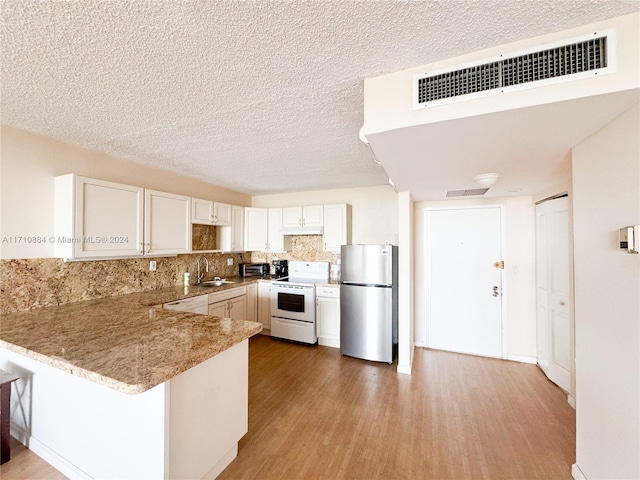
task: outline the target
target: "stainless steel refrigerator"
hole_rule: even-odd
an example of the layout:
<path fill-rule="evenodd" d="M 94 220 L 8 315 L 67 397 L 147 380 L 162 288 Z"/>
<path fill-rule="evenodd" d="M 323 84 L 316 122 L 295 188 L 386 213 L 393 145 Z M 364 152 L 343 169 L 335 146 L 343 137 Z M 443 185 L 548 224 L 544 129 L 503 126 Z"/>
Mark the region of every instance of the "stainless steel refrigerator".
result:
<path fill-rule="evenodd" d="M 386 245 L 342 245 L 341 250 L 341 266 L 340 305 L 341 318 L 340 331 L 340 354 L 368 360 L 392 363 L 397 349 L 398 316 L 397 301 L 397 262 L 398 250 L 396 246 Z"/>

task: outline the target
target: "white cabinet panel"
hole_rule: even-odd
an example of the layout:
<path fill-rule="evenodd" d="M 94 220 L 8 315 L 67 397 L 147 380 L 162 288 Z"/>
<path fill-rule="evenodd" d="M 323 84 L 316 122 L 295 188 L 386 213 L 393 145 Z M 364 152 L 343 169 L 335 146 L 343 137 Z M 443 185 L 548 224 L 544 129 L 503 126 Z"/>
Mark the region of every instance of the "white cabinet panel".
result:
<path fill-rule="evenodd" d="M 284 237 L 280 232 L 282 228 L 282 223 L 283 213 L 281 208 L 268 208 L 268 241 L 267 250 L 273 252 L 285 252 L 284 243 Z"/>
<path fill-rule="evenodd" d="M 246 286 L 246 320 L 256 322 L 258 321 L 257 311 L 258 303 L 258 283 L 254 283 Z"/>
<path fill-rule="evenodd" d="M 290 249 L 291 242 L 291 238 L 281 235 L 283 208 L 251 208 L 247 207 L 245 210 L 245 219 L 244 250 L 249 251 L 284 252 Z"/>
<path fill-rule="evenodd" d="M 267 249 L 268 235 L 268 210 L 265 208 L 253 208 L 247 207 L 245 210 L 245 221 L 244 244 L 245 250 L 250 251 L 264 251 Z"/>
<path fill-rule="evenodd" d="M 207 200 L 192 198 L 192 223 L 201 224 L 205 224 L 210 225 L 213 223 L 214 211 L 214 202 Z"/>
<path fill-rule="evenodd" d="M 61 258 L 93 258 L 138 255 L 142 255 L 143 233 L 143 212 L 144 192 L 142 188 L 68 174 L 55 178 L 54 217 L 54 231 L 56 239 L 54 246 L 54 256 Z"/>
<path fill-rule="evenodd" d="M 340 253 L 341 245 L 349 244 L 351 240 L 351 212 L 350 205 L 346 204 L 338 204 L 334 205 L 324 205 L 324 223 L 323 246 L 324 251 L 336 253 Z"/>
<path fill-rule="evenodd" d="M 189 197 L 145 189 L 145 253 L 150 255 L 159 254 L 174 254 L 189 253 L 191 249 L 191 201 Z"/>
<path fill-rule="evenodd" d="M 263 330 L 261 333 L 269 335 L 271 318 L 270 298 L 271 292 L 271 282 L 262 281 L 258 283 L 258 321 L 263 324 Z"/>
<path fill-rule="evenodd" d="M 213 225 L 225 225 L 230 226 L 232 221 L 232 205 L 216 202 L 214 202 L 213 213 Z"/>
<path fill-rule="evenodd" d="M 283 213 L 282 228 L 310 227 L 312 226 L 323 227 L 323 205 L 317 205 L 315 206 L 293 207 L 286 207 L 282 209 Z"/>
<path fill-rule="evenodd" d="M 321 345 L 339 348 L 340 344 L 340 308 L 339 287 L 316 287 L 316 316 L 318 343 Z"/>
<path fill-rule="evenodd" d="M 244 207 L 237 206 L 233 205 L 232 210 L 231 226 L 217 226 L 217 249 L 226 252 L 233 252 L 244 251 L 244 229 L 245 217 Z"/>
<path fill-rule="evenodd" d="M 282 227 L 297 227 L 302 226 L 302 207 L 287 207 L 282 209 L 283 216 L 282 219 Z"/>
<path fill-rule="evenodd" d="M 303 207 L 303 225 L 308 227 L 312 226 L 323 227 L 324 210 L 323 205 L 316 205 L 314 206 L 307 206 Z"/>

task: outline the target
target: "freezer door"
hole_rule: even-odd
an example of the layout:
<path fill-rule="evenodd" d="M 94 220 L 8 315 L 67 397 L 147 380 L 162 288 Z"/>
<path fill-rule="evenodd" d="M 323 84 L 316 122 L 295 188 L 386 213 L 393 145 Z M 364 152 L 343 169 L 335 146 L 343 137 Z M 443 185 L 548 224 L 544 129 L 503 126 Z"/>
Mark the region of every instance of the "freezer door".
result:
<path fill-rule="evenodd" d="M 341 354 L 368 360 L 393 363 L 392 312 L 393 303 L 392 289 L 388 287 L 368 287 L 342 284 L 340 291 L 341 317 L 340 348 Z"/>
<path fill-rule="evenodd" d="M 393 260 L 396 247 L 388 245 L 343 245 L 341 248 L 341 281 L 348 283 L 366 284 L 375 285 L 391 285 L 393 282 Z"/>

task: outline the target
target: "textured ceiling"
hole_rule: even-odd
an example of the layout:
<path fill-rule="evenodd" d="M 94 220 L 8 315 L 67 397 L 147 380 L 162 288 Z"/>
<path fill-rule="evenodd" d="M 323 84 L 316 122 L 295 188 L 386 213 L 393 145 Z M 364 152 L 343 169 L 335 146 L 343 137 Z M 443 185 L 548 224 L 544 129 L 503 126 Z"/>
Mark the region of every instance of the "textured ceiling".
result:
<path fill-rule="evenodd" d="M 639 1 L 574 0 L 488 1 L 242 1 L 1 1 L 1 121 L 5 123 L 124 158 L 165 168 L 251 195 L 386 184 L 389 177 L 374 161 L 371 151 L 357 137 L 363 121 L 363 79 L 511 42 L 638 11 Z"/>

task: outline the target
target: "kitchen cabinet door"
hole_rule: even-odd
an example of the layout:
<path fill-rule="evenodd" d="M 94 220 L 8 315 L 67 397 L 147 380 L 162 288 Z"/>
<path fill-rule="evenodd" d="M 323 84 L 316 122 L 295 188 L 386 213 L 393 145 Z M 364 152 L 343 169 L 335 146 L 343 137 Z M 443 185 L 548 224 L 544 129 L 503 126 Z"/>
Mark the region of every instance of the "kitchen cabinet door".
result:
<path fill-rule="evenodd" d="M 346 244 L 350 244 L 351 238 L 351 212 L 350 205 L 346 204 L 339 204 L 335 205 L 324 205 L 324 223 L 323 246 L 324 251 L 336 253 L 340 253 L 341 245 Z"/>
<path fill-rule="evenodd" d="M 218 226 L 216 239 L 217 245 L 217 249 L 226 252 L 233 252 L 244 251 L 244 227 L 245 217 L 244 207 L 234 206 L 232 208 L 232 221 L 230 226 Z"/>
<path fill-rule="evenodd" d="M 268 335 L 270 334 L 271 310 L 271 301 L 270 297 L 271 293 L 271 282 L 262 281 L 258 283 L 258 321 L 263 324 L 263 330 L 261 333 Z"/>
<path fill-rule="evenodd" d="M 322 227 L 324 223 L 323 221 L 324 215 L 324 209 L 323 205 L 317 205 L 313 206 L 307 206 L 303 207 L 302 222 L 302 226 L 309 227 L 313 226 L 318 227 Z"/>
<path fill-rule="evenodd" d="M 214 202 L 213 209 L 213 224 L 216 225 L 226 226 L 230 226 L 232 222 L 232 205 L 216 202 Z"/>
<path fill-rule="evenodd" d="M 246 286 L 246 320 L 256 322 L 258 321 L 257 311 L 258 301 L 258 283 L 254 283 Z"/>
<path fill-rule="evenodd" d="M 302 226 L 303 213 L 302 212 L 302 207 L 286 207 L 282 209 L 282 227 L 288 228 L 291 227 L 298 227 Z"/>
<path fill-rule="evenodd" d="M 317 205 L 315 206 L 293 207 L 288 207 L 282 208 L 282 228 L 308 227 L 312 226 L 323 227 L 323 205 Z"/>
<path fill-rule="evenodd" d="M 189 197 L 145 189 L 145 254 L 150 255 L 191 253 L 191 201 Z"/>
<path fill-rule="evenodd" d="M 316 290 L 316 316 L 318 343 L 321 345 L 340 348 L 340 307 L 339 288 L 335 287 L 318 287 Z"/>
<path fill-rule="evenodd" d="M 228 301 L 229 307 L 227 317 L 237 320 L 246 320 L 246 312 L 247 308 L 246 303 L 246 295 L 241 296 L 233 298 Z"/>
<path fill-rule="evenodd" d="M 60 258 L 92 258 L 139 255 L 143 254 L 143 241 L 144 189 L 137 187 L 68 174 L 56 177 L 54 184 L 54 232 L 56 241 L 54 245 L 54 256 Z"/>
<path fill-rule="evenodd" d="M 285 237 L 280 233 L 283 226 L 283 208 L 268 208 L 268 235 L 267 250 L 271 252 L 285 252 Z"/>
<path fill-rule="evenodd" d="M 264 208 L 256 208 L 246 207 L 245 212 L 244 239 L 244 248 L 248 251 L 264 251 L 267 249 L 268 237 L 268 229 L 269 225 L 268 218 L 268 209 Z"/>
<path fill-rule="evenodd" d="M 214 316 L 223 317 L 221 318 L 227 317 L 228 307 L 228 302 L 227 300 L 210 304 L 209 303 L 208 310 L 208 314 Z"/>
<path fill-rule="evenodd" d="M 192 223 L 199 224 L 205 224 L 209 225 L 213 224 L 214 220 L 214 202 L 207 200 L 192 198 Z"/>

